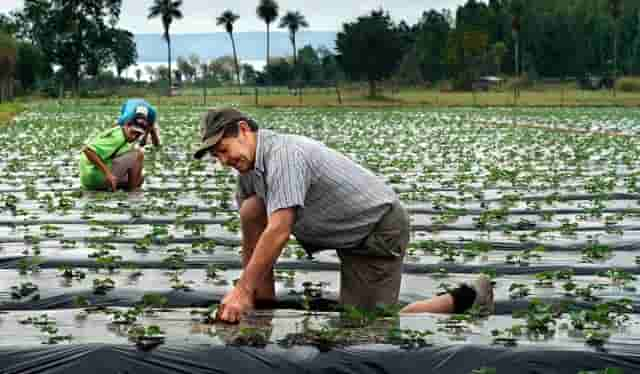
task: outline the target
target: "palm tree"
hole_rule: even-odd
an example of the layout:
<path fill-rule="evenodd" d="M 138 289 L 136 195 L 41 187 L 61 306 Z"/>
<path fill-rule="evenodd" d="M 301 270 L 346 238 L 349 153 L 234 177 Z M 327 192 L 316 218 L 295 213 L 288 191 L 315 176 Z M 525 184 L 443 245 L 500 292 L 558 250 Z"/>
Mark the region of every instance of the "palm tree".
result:
<path fill-rule="evenodd" d="M 169 31 L 170 26 L 174 19 L 182 19 L 183 15 L 179 8 L 182 6 L 182 0 L 154 0 L 153 4 L 149 9 L 149 13 L 148 18 L 150 19 L 160 17 L 162 21 L 164 29 L 164 33 L 163 36 L 166 41 L 168 46 L 169 90 L 169 95 L 171 95 L 172 89 L 171 58 L 171 41 Z"/>
<path fill-rule="evenodd" d="M 289 11 L 281 18 L 279 26 L 281 28 L 288 28 L 289 32 L 290 39 L 292 43 L 293 49 L 293 54 L 294 68 L 298 67 L 297 66 L 296 35 L 300 28 L 305 28 L 309 26 L 304 16 L 298 11 L 293 12 Z"/>
<path fill-rule="evenodd" d="M 235 43 L 233 35 L 233 24 L 239 19 L 239 15 L 235 14 L 230 10 L 225 10 L 216 20 L 217 26 L 224 26 L 227 33 L 229 34 L 232 44 L 234 58 L 234 62 L 236 73 L 238 85 L 240 85 L 240 74 Z"/>
<path fill-rule="evenodd" d="M 511 3 L 512 23 L 512 30 L 516 45 L 515 48 L 515 72 L 516 76 L 520 76 L 520 35 L 522 19 L 522 15 L 524 6 L 520 1 L 515 1 Z"/>
<path fill-rule="evenodd" d="M 618 53 L 617 47 L 619 34 L 618 29 L 619 23 L 619 19 L 622 13 L 622 0 L 609 0 L 608 2 L 610 14 L 614 21 L 614 32 L 613 55 L 614 62 L 613 83 L 613 92 L 615 97 L 615 84 L 617 77 L 617 57 Z"/>
<path fill-rule="evenodd" d="M 277 19 L 278 15 L 279 6 L 275 0 L 261 0 L 256 10 L 257 16 L 265 22 L 267 30 L 267 36 L 266 65 L 268 69 L 269 63 L 269 36 L 270 24 Z"/>

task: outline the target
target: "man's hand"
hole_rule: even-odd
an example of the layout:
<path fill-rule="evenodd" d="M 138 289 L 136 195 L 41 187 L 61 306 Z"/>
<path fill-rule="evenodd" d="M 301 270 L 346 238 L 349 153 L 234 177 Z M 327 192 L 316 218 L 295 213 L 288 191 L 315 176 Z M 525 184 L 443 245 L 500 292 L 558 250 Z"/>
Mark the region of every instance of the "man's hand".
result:
<path fill-rule="evenodd" d="M 231 292 L 226 295 L 222 301 L 218 309 L 217 318 L 218 320 L 229 323 L 237 323 L 241 320 L 242 315 L 254 309 L 254 301 L 252 296 L 245 287 L 238 283 Z"/>
<path fill-rule="evenodd" d="M 106 174 L 105 175 L 105 179 L 107 183 L 107 184 L 111 189 L 114 193 L 117 189 L 117 178 L 110 172 Z"/>

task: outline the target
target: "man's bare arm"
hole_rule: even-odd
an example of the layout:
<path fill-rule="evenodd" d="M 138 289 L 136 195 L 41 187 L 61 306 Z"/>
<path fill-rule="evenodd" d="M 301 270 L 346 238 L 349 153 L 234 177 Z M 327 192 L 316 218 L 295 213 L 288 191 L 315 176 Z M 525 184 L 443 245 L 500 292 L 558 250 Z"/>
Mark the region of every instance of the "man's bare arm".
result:
<path fill-rule="evenodd" d="M 295 218 L 295 208 L 287 208 L 275 211 L 268 219 L 267 225 L 257 243 L 242 275 L 238 283 L 244 288 L 252 294 L 258 286 L 266 277 L 273 267 L 290 237 L 291 231 Z"/>
<path fill-rule="evenodd" d="M 87 159 L 95 165 L 106 175 L 111 174 L 111 170 L 93 150 L 85 146 L 83 149 L 83 153 L 86 155 Z"/>

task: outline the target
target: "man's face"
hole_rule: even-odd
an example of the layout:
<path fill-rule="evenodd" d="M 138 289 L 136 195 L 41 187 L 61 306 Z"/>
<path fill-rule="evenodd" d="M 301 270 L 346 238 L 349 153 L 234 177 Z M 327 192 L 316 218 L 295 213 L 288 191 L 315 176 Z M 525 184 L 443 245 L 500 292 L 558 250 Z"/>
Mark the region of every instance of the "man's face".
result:
<path fill-rule="evenodd" d="M 237 137 L 226 137 L 220 140 L 210 152 L 212 156 L 217 158 L 224 166 L 233 168 L 242 174 L 248 172 L 254 168 L 255 158 L 255 141 L 253 141 L 252 132 L 245 126 L 240 125 L 240 129 Z"/>

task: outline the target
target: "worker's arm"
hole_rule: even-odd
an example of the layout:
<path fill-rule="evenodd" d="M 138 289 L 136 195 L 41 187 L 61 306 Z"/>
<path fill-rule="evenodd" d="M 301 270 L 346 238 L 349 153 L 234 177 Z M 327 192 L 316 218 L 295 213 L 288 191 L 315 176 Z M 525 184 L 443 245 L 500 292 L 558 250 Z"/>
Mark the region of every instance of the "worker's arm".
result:
<path fill-rule="evenodd" d="M 158 125 L 159 124 L 155 123 L 150 127 L 149 132 L 151 136 L 152 144 L 156 147 L 160 146 L 159 129 Z"/>
<path fill-rule="evenodd" d="M 103 173 L 107 182 L 114 192 L 117 187 L 117 181 L 113 175 L 110 168 L 106 165 L 100 157 L 91 149 L 86 146 L 83 148 L 83 152 L 89 161 L 98 167 Z"/>
<path fill-rule="evenodd" d="M 288 208 L 275 211 L 269 218 L 267 226 L 258 241 L 251 257 L 239 281 L 242 286 L 253 293 L 259 284 L 266 276 L 273 267 L 290 237 L 295 217 L 295 208 Z"/>
<path fill-rule="evenodd" d="M 222 301 L 219 312 L 219 318 L 223 321 L 234 323 L 239 321 L 243 314 L 253 309 L 253 296 L 257 287 L 266 277 L 273 267 L 289 239 L 295 218 L 295 208 L 278 209 L 269 217 L 267 226 L 260 237 L 249 261 L 234 289 Z"/>

